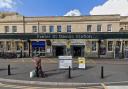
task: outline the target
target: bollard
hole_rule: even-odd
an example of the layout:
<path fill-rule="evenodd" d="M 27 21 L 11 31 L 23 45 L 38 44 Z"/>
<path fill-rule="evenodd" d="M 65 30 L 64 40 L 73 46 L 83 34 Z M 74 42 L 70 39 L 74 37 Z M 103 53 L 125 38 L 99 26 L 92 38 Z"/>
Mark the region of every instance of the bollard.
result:
<path fill-rule="evenodd" d="M 68 76 L 69 80 L 71 77 L 71 67 L 69 65 L 69 70 L 68 73 L 69 71 Z"/>
<path fill-rule="evenodd" d="M 8 66 L 8 75 L 11 75 L 10 64 Z"/>
<path fill-rule="evenodd" d="M 105 67 L 101 66 L 101 77 L 103 80 L 104 76 L 104 68 Z"/>
<path fill-rule="evenodd" d="M 37 71 L 39 71 L 37 66 L 36 68 L 36 76 L 39 77 L 39 72 Z"/>

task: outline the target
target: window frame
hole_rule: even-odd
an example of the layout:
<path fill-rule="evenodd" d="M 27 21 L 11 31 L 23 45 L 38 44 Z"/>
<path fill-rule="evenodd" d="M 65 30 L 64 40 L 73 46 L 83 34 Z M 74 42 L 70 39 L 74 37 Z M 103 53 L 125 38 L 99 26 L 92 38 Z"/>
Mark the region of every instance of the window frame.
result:
<path fill-rule="evenodd" d="M 50 26 L 49 27 L 49 32 L 52 32 L 50 33 L 54 32 L 54 26 L 52 25 Z"/>
<path fill-rule="evenodd" d="M 97 52 L 97 41 L 91 41 L 92 47 L 91 48 L 92 52 Z M 95 50 L 93 50 L 93 42 L 95 42 Z"/>
<path fill-rule="evenodd" d="M 87 25 L 87 32 L 93 32 L 92 31 L 92 25 Z M 90 26 L 90 31 L 88 29 Z"/>
<path fill-rule="evenodd" d="M 41 27 L 41 32 L 44 33 L 46 32 L 46 26 L 44 25 L 42 26 Z M 45 29 L 44 30 L 44 28 L 45 28 Z"/>
<path fill-rule="evenodd" d="M 112 24 L 108 24 L 107 27 L 107 32 L 112 32 Z M 109 25 L 111 29 L 110 31 L 109 29 Z"/>
<path fill-rule="evenodd" d="M 113 52 L 114 42 L 115 41 L 109 40 L 107 41 L 107 51 L 109 52 Z M 109 50 L 109 44 L 108 43 L 111 42 L 112 42 L 112 46 L 111 44 L 112 47 L 112 50 Z"/>
<path fill-rule="evenodd" d="M 97 32 L 102 32 L 102 26 L 103 25 L 99 24 L 97 26 Z M 99 27 L 100 25 L 100 31 L 98 31 Z"/>
<path fill-rule="evenodd" d="M 57 32 L 62 32 L 62 26 L 61 25 L 57 25 Z"/>
<path fill-rule="evenodd" d="M 17 26 L 12 26 L 12 33 L 16 33 L 17 31 Z"/>
<path fill-rule="evenodd" d="M 32 26 L 32 31 L 33 33 L 37 33 L 38 31 L 38 30 L 37 26 Z M 34 29 L 34 27 L 35 27 L 35 28 Z M 35 30 L 35 31 L 34 32 L 34 30 Z"/>
<path fill-rule="evenodd" d="M 4 29 L 5 29 L 5 33 L 9 33 L 9 26 L 4 26 Z M 8 27 L 8 29 L 7 28 Z M 8 31 L 7 31 L 8 30 Z"/>
<path fill-rule="evenodd" d="M 72 26 L 71 25 L 67 25 L 67 32 L 72 32 Z"/>

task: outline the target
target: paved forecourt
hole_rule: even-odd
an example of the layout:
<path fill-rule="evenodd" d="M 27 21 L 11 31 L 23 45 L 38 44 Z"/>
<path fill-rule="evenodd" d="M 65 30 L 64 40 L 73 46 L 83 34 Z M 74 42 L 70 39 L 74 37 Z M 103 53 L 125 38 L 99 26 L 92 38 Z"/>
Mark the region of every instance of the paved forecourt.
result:
<path fill-rule="evenodd" d="M 128 81 L 128 79 L 127 74 L 128 76 L 127 64 L 125 64 L 125 61 L 119 60 L 117 62 L 112 60 L 107 60 L 100 62 L 98 61 L 100 60 L 89 60 L 91 61 L 87 63 L 86 68 L 87 69 L 78 69 L 78 64 L 74 62 L 73 65 L 73 69 L 71 71 L 71 79 L 68 79 L 68 70 L 60 70 L 58 67 L 58 63 L 54 63 L 58 60 L 56 59 L 52 59 L 48 58 L 48 61 L 45 57 L 42 62 L 42 67 L 44 71 L 48 76 L 44 78 L 30 78 L 29 75 L 30 71 L 34 70 L 34 66 L 31 60 L 32 59 L 13 59 L 11 60 L 7 59 L 5 60 L 1 59 L 0 66 L 0 78 L 9 79 L 19 80 L 32 81 L 50 82 L 57 82 L 74 83 L 99 83 L 113 82 Z M 11 74 L 13 75 L 9 76 L 7 74 L 7 67 L 9 63 L 11 66 Z M 101 66 L 104 66 L 104 79 L 101 79 Z M 51 61 L 49 60 L 53 60 L 52 61 L 51 63 L 47 63 Z M 115 63 L 112 63 L 113 62 Z"/>

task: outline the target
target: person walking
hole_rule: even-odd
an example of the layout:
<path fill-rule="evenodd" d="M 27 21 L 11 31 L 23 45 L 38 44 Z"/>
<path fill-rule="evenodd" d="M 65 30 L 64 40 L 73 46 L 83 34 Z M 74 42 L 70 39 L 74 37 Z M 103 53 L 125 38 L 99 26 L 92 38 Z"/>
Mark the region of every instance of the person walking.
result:
<path fill-rule="evenodd" d="M 42 69 L 41 63 L 41 59 L 39 55 L 40 54 L 38 54 L 34 55 L 34 57 L 32 58 L 33 64 L 34 62 L 36 75 L 38 77 L 44 77 L 44 73 Z"/>

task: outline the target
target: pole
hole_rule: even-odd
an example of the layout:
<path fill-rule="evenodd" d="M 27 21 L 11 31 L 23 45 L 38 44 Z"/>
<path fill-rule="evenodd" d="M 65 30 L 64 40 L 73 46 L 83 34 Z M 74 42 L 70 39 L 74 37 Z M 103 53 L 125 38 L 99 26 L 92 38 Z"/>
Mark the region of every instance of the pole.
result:
<path fill-rule="evenodd" d="M 101 40 L 99 38 L 98 45 L 98 58 L 100 58 L 100 48 Z"/>
<path fill-rule="evenodd" d="M 11 75 L 10 67 L 10 63 L 8 66 L 8 75 Z"/>
<path fill-rule="evenodd" d="M 104 76 L 104 68 L 105 67 L 101 66 L 101 77 L 103 80 Z"/>
<path fill-rule="evenodd" d="M 68 73 L 69 71 L 68 76 L 69 80 L 71 77 L 71 67 L 69 65 L 69 70 Z"/>
<path fill-rule="evenodd" d="M 36 76 L 39 77 L 39 71 L 37 66 L 36 69 Z"/>

